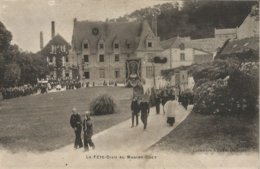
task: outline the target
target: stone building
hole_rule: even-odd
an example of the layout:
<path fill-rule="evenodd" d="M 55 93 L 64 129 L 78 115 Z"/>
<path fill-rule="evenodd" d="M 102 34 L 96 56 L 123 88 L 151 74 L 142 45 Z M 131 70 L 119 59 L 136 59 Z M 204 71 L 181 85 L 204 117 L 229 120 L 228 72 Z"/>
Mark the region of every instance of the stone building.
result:
<path fill-rule="evenodd" d="M 68 79 L 72 79 L 73 77 L 73 71 L 75 75 L 75 68 L 74 71 L 72 65 L 71 61 L 72 61 L 69 56 L 69 51 L 71 47 L 69 43 L 60 35 L 59 34 L 55 35 L 55 23 L 56 22 L 52 21 L 51 26 L 51 40 L 43 47 L 42 37 L 42 33 L 40 34 L 41 38 L 40 42 L 41 46 L 41 54 L 46 57 L 50 72 L 48 76 L 47 77 L 48 79 L 57 80 Z"/>
<path fill-rule="evenodd" d="M 175 86 L 181 89 L 181 91 L 191 88 L 195 84 L 185 68 L 185 67 L 194 64 L 198 64 L 205 63 L 213 61 L 214 57 L 219 49 L 221 48 L 226 41 L 226 39 L 220 38 L 193 39 L 193 40 L 189 37 L 176 37 L 163 41 L 160 43 L 163 50 L 161 54 L 162 56 L 167 58 L 169 62 L 165 65 L 165 69 L 171 70 L 175 73 L 171 78 L 170 85 Z"/>
<path fill-rule="evenodd" d="M 162 50 L 159 44 L 160 40 L 158 36 L 152 31 L 157 29 L 155 28 L 152 29 L 147 21 L 117 22 L 108 22 L 86 21 L 78 21 L 74 18 L 74 24 L 72 40 L 72 55 L 77 60 L 76 63 L 79 69 L 80 80 L 83 82 L 88 82 L 97 84 L 110 83 L 128 83 L 130 78 L 139 80 L 149 78 L 153 72 L 152 68 L 154 64 L 148 61 Z"/>
<path fill-rule="evenodd" d="M 252 37 L 259 37 L 259 7 L 258 5 L 254 5 L 251 10 L 251 11 L 241 24 L 235 28 L 216 29 L 214 30 L 215 36 L 216 38 L 235 39 L 240 39 Z"/>

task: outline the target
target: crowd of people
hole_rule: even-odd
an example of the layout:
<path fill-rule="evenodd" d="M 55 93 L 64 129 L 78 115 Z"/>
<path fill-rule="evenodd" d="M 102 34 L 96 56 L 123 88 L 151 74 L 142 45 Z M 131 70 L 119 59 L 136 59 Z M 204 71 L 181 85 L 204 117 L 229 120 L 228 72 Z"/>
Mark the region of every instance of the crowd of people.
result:
<path fill-rule="evenodd" d="M 74 80 L 60 80 L 62 81 L 55 80 L 51 80 L 47 83 L 51 84 L 49 86 L 49 90 L 57 88 L 55 87 L 59 85 L 62 87 L 60 88 L 66 88 L 66 90 L 75 89 L 81 88 L 82 84 L 78 81 Z"/>
<path fill-rule="evenodd" d="M 37 85 L 34 86 L 30 85 L 23 85 L 25 86 L 10 87 L 6 88 L 2 88 L 1 91 L 3 98 L 4 99 L 9 99 L 19 97 L 31 95 L 36 94 L 38 92 L 39 86 Z"/>
<path fill-rule="evenodd" d="M 162 104 L 163 109 L 163 111 L 162 109 L 163 114 L 167 114 L 167 123 L 172 126 L 173 125 L 175 121 L 174 112 L 177 106 L 177 105 L 181 105 L 187 110 L 189 104 L 193 104 L 193 100 L 194 96 L 192 92 L 188 91 L 186 91 L 175 93 L 175 90 L 172 88 L 163 88 L 161 89 L 152 89 L 147 91 L 144 95 L 138 96 L 134 96 L 132 100 L 131 106 L 132 116 L 132 126 L 130 127 L 134 127 L 134 121 L 136 121 L 136 127 L 138 124 L 138 117 L 140 112 L 141 114 L 141 119 L 144 125 L 144 129 L 146 129 L 147 125 L 147 119 L 149 112 L 150 107 L 155 106 L 156 110 L 156 114 L 160 114 L 160 108 Z"/>

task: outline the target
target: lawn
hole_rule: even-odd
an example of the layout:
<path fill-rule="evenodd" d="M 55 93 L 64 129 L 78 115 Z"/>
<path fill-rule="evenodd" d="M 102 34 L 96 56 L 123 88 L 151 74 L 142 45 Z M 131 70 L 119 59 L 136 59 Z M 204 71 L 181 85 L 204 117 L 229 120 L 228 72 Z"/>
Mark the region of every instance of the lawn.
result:
<path fill-rule="evenodd" d="M 69 124 L 71 114 L 71 110 L 74 105 L 82 115 L 86 109 L 88 110 L 90 101 L 99 95 L 106 93 L 112 96 L 115 100 L 118 106 L 118 113 L 104 116 L 93 116 L 94 124 L 94 133 L 97 133 L 123 121 L 127 119 L 131 116 L 130 109 L 130 99 L 132 94 L 132 90 L 128 88 L 112 87 L 96 87 L 94 88 L 86 88 L 55 93 L 44 94 L 44 95 L 29 96 L 6 100 L 0 102 L 1 109 L 0 110 L 0 145 L 3 147 L 15 152 L 24 150 L 33 151 L 50 151 L 64 146 L 73 143 L 74 139 L 74 134 L 72 129 Z"/>
<path fill-rule="evenodd" d="M 209 115 L 207 116 L 195 113 L 191 113 L 176 129 L 171 132 L 167 136 L 163 137 L 160 141 L 150 148 L 150 150 L 156 150 L 185 152 L 189 153 L 200 152 L 258 152 L 258 139 L 259 138 L 258 131 L 258 119 L 251 121 L 240 120 L 236 118 L 232 117 L 228 117 Z"/>

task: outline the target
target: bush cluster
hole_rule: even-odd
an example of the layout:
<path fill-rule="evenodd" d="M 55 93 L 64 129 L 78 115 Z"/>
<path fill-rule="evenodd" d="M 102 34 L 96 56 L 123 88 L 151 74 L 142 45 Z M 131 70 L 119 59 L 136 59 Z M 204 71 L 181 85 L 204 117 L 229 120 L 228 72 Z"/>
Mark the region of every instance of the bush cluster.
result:
<path fill-rule="evenodd" d="M 109 114 L 116 113 L 116 104 L 112 97 L 106 94 L 99 96 L 90 103 L 90 110 L 91 114 L 96 115 L 104 115 Z"/>
<path fill-rule="evenodd" d="M 212 78 L 214 77 L 208 78 L 201 75 L 206 73 L 205 69 L 200 69 L 203 71 L 196 71 L 197 75 L 196 84 L 194 88 L 194 92 L 195 96 L 194 100 L 195 102 L 193 110 L 195 112 L 205 114 L 209 114 L 228 115 L 240 117 L 248 117 L 246 118 L 255 117 L 258 112 L 258 93 L 259 95 L 258 86 L 259 82 L 258 75 L 259 66 L 258 62 L 245 62 L 241 63 L 238 67 L 234 67 L 230 68 L 232 65 L 232 61 L 230 64 L 226 64 L 225 69 L 220 71 L 220 67 L 216 64 L 214 64 L 218 67 L 213 66 L 209 71 L 216 79 Z M 227 75 L 223 79 L 223 75 Z M 221 77 L 217 75 L 222 74 Z M 207 69 L 210 67 L 207 65 Z"/>

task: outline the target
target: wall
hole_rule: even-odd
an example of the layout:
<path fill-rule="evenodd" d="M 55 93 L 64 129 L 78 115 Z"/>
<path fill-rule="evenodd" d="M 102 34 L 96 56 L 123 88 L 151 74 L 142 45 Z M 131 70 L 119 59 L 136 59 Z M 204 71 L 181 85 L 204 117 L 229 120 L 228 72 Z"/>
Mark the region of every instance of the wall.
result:
<path fill-rule="evenodd" d="M 248 37 L 254 37 L 259 36 L 259 19 L 258 22 L 256 16 L 252 17 L 253 16 L 248 15 L 244 21 L 240 26 L 238 29 L 238 39 L 242 39 Z"/>

